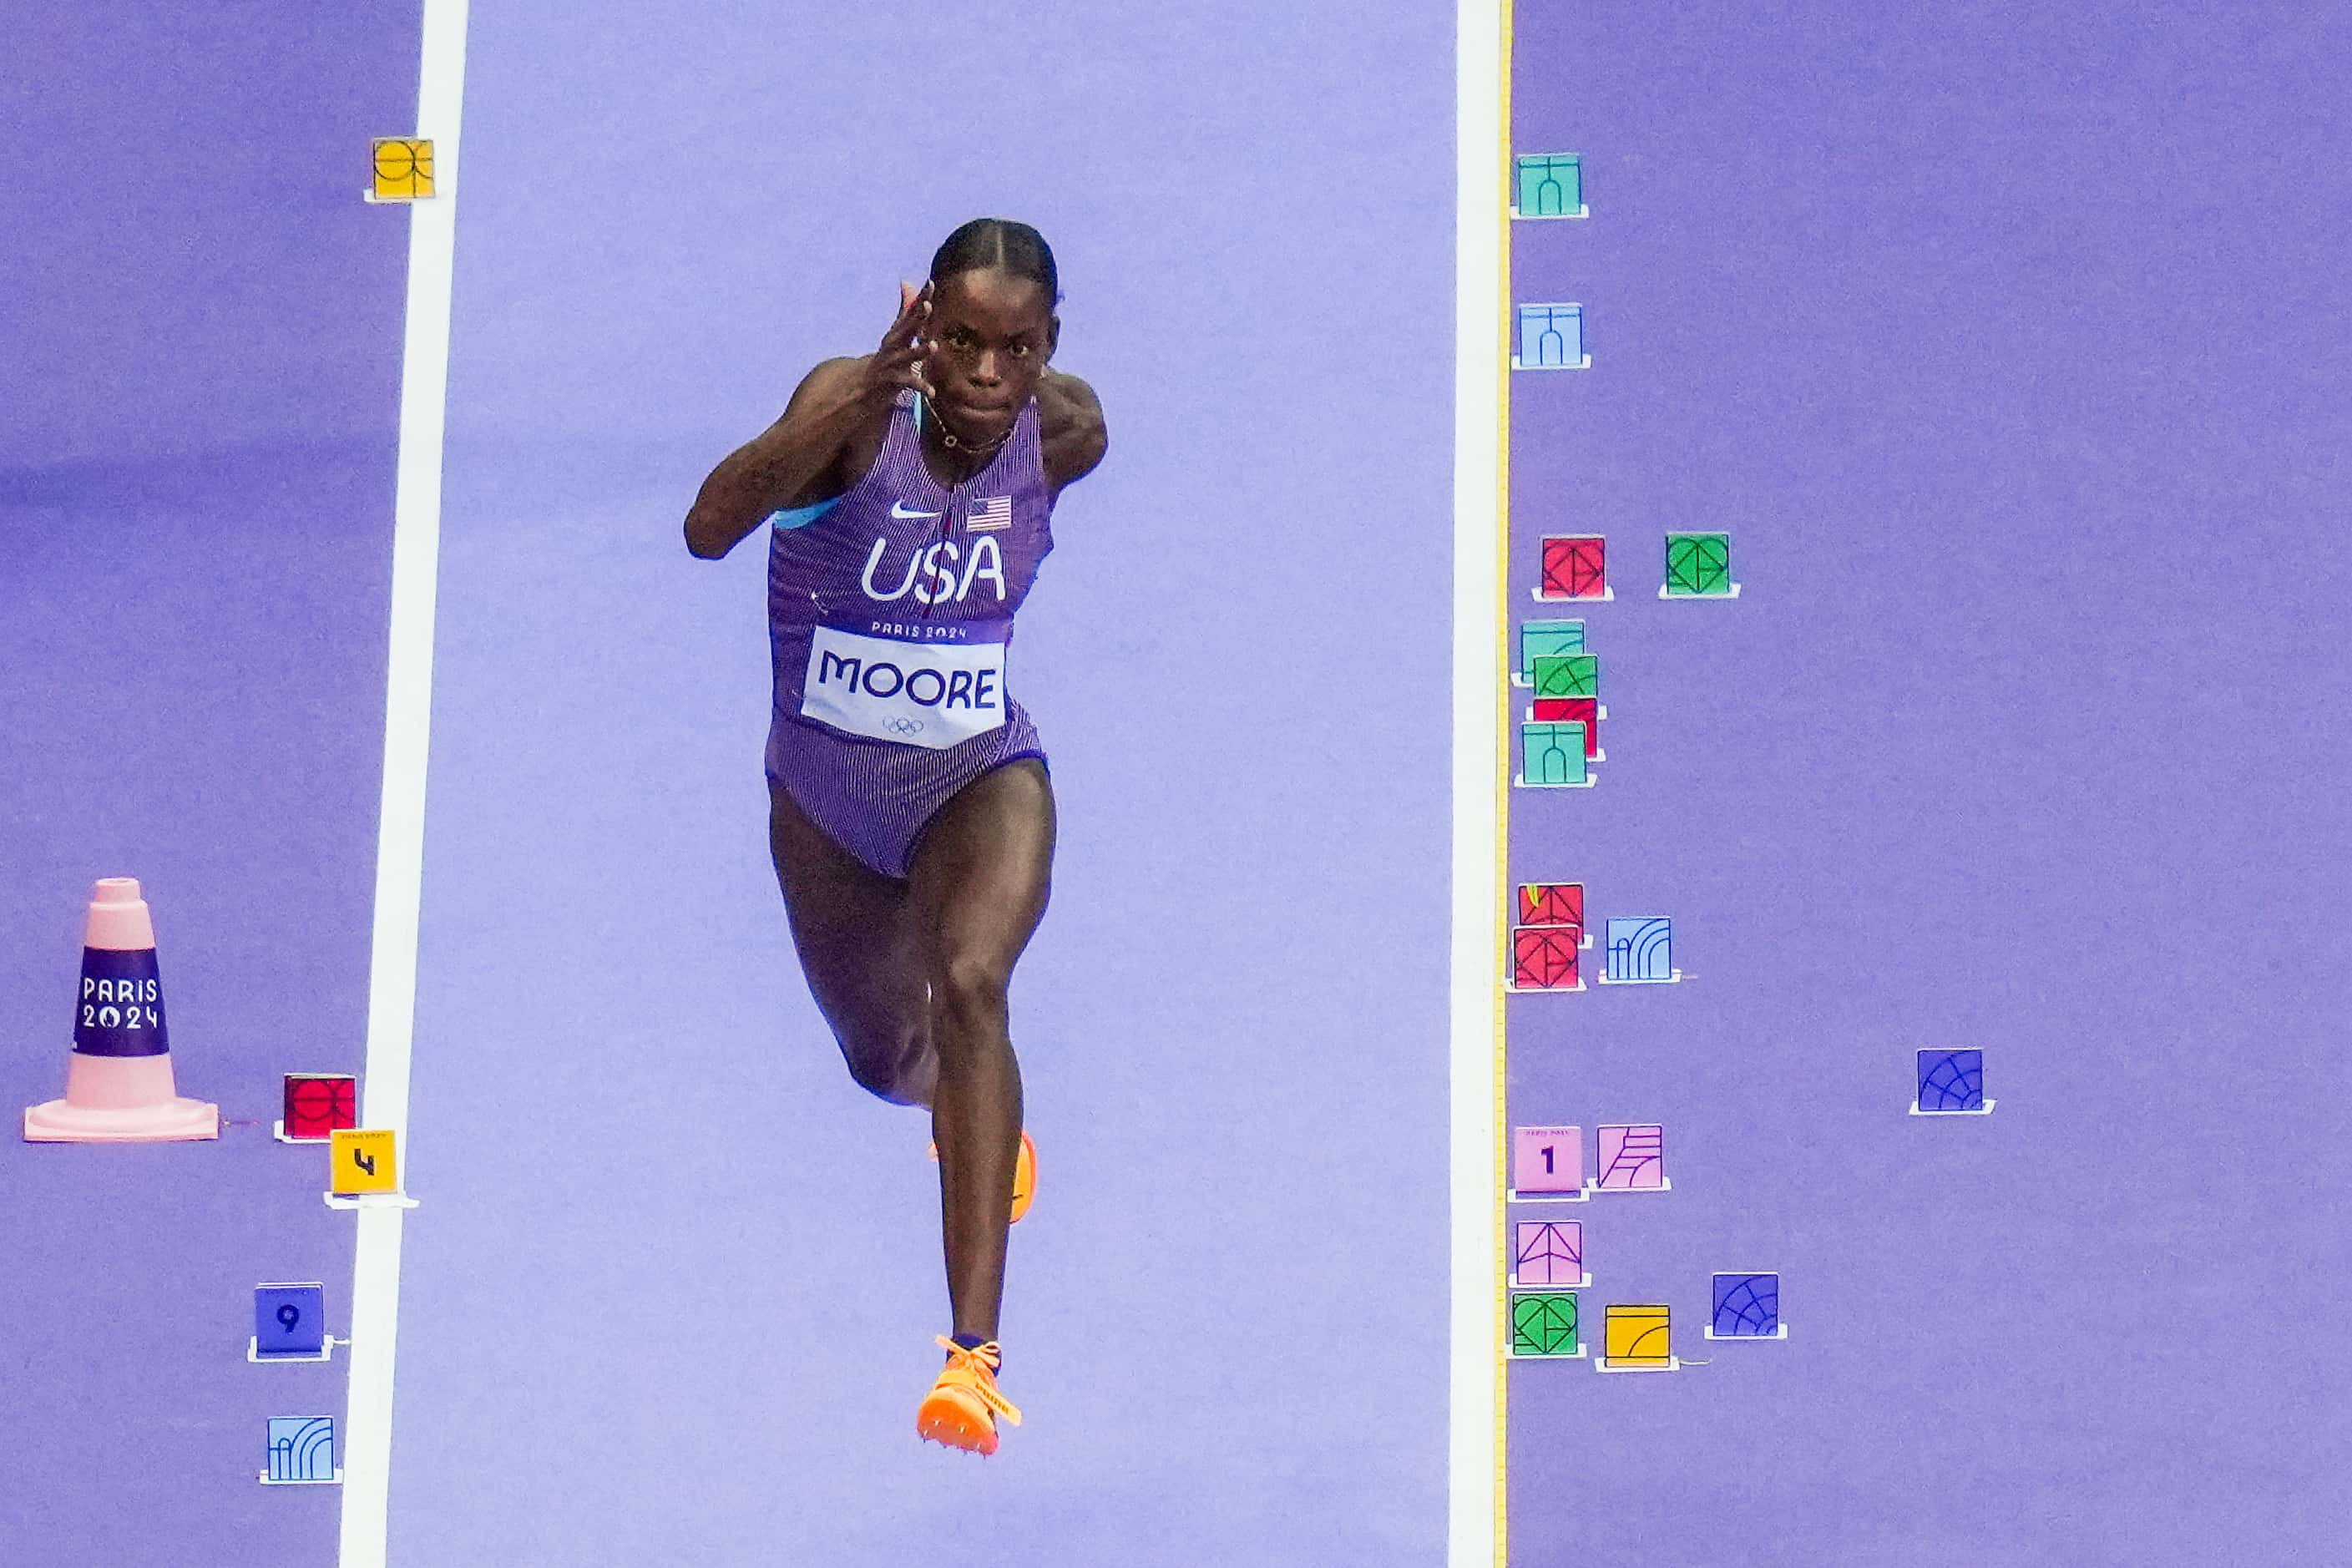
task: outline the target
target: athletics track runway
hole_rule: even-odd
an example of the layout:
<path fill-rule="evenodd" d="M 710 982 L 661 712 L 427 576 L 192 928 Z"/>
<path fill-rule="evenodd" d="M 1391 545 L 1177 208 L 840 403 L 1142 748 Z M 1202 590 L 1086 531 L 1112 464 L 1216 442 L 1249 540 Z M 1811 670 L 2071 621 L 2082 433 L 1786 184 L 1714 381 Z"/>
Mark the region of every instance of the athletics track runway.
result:
<path fill-rule="evenodd" d="M 1455 18 L 1412 6 L 1041 13 L 1021 31 L 956 3 L 851 19 L 638 7 L 477 5 L 467 36 L 425 754 L 421 858 L 381 856 L 390 662 L 424 627 L 393 616 L 411 216 L 360 201 L 368 138 L 418 130 L 419 16 L 397 5 L 336 26 L 270 0 L 191 15 L 93 11 L 31 29 L 7 203 L 9 422 L 0 427 L 0 1081 L 20 1105 L 58 1093 L 82 903 L 97 876 L 136 875 L 154 907 L 181 1085 L 230 1119 L 217 1143 L 93 1149 L 3 1142 L 0 1563 L 899 1564 L 980 1538 L 991 1561 L 1150 1565 L 1435 1563 L 1498 1457 L 1475 1438 L 1449 1455 L 1449 1088 L 1453 1006 Z M 1602 1379 L 1585 1362 L 1511 1365 L 1504 1473 L 1512 1563 L 1948 1564 L 2308 1560 L 2341 1536 L 2347 1367 L 2327 1336 L 2341 1276 L 2343 773 L 2346 392 L 2329 215 L 2344 210 L 2343 136 L 2315 112 L 2345 40 L 2318 7 L 2095 23 L 1979 11 L 1890 34 L 1876 9 L 1842 2 L 1748 25 L 1521 9 L 1512 65 L 1511 146 L 1582 154 L 1593 217 L 1511 230 L 1512 298 L 1583 302 L 1591 372 L 1511 379 L 1509 626 L 1527 616 L 1540 535 L 1607 534 L 1619 597 L 1587 614 L 1612 706 L 1597 788 L 1509 797 L 1508 879 L 1582 879 L 1601 913 L 1671 913 L 1686 983 L 1508 1002 L 1507 1123 L 1660 1121 L 1675 1190 L 1584 1205 L 1593 1320 L 1610 1300 L 1672 1304 L 1683 1373 Z M 925 1127 L 850 1085 L 793 964 L 763 841 L 761 539 L 694 563 L 677 522 L 709 466 L 773 416 L 809 363 L 868 348 L 942 236 L 982 213 L 1034 222 L 1062 263 L 1065 366 L 1097 385 L 1115 428 L 1109 461 L 1064 499 L 1015 664 L 1053 757 L 1062 820 L 1054 905 L 1013 992 L 1043 1184 L 1009 1266 L 1005 1386 L 1031 1416 L 987 1466 L 916 1445 L 908 1428 L 946 1321 Z M 282 1072 L 401 1077 L 410 1213 L 351 1215 L 319 1202 L 322 1155 L 269 1139 Z M 242 1356 L 256 1282 L 323 1279 L 339 1333 L 397 1268 L 397 1354 L 261 1368 Z M 355 1415 L 389 1373 L 392 1419 L 337 1489 L 256 1485 L 268 1415 Z M 1981 1045 L 1998 1113 L 1924 1127 L 1903 1113 L 1913 1047 Z M 1740 601 L 1661 605 L 1653 556 L 1667 528 L 1731 531 Z M 1705 1343 L 1710 1269 L 1780 1268 L 1787 1342 Z M 414 1028 L 385 1008 L 380 930 L 415 897 Z"/>

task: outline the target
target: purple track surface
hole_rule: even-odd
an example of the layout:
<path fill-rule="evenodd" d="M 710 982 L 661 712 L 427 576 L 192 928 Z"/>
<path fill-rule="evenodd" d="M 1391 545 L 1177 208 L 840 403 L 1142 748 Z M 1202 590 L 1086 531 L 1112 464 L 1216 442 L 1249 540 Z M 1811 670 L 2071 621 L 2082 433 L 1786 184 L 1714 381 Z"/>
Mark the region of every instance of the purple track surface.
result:
<path fill-rule="evenodd" d="M 413 1117 L 417 1212 L 406 1228 L 391 1537 L 396 1563 L 903 1563 L 966 1550 L 995 1562 L 1131 1564 L 1425 1563 L 1442 1556 L 1444 1521 L 1446 884 L 1447 840 L 1454 82 L 1449 10 L 1317 6 L 1282 24 L 1284 49 L 1242 5 L 1003 17 L 971 4 L 714 12 L 598 4 L 479 6 L 470 36 Z M 1010 1250 L 1003 1388 L 1028 1417 L 989 1462 L 918 1444 L 912 1426 L 949 1326 L 927 1119 L 856 1089 L 801 980 L 766 849 L 764 538 L 715 564 L 686 554 L 680 521 L 709 468 L 771 422 L 816 360 L 871 350 L 950 231 L 983 214 L 1033 222 L 1055 247 L 1066 300 L 1058 364 L 1096 385 L 1114 423 L 1112 456 L 1056 511 L 1056 545 L 1023 614 L 1011 679 L 1046 736 L 1061 813 L 1053 904 L 1011 990 L 1042 1186 Z M 1377 363 L 1334 379 L 1334 331 L 1378 305 Z"/>
<path fill-rule="evenodd" d="M 5 1431 L 0 1563 L 141 1567 L 204 1563 L 331 1563 L 340 1497 L 332 1489 L 259 1487 L 268 1415 L 342 1414 L 345 1363 L 260 1367 L 244 1360 L 257 1282 L 324 1280 L 332 1332 L 348 1333 L 352 1217 L 322 1205 L 326 1155 L 271 1140 L 284 1071 L 357 1071 L 362 1054 L 384 711 L 383 678 L 406 219 L 361 203 L 369 134 L 415 119 L 418 25 L 406 6 L 331 27 L 283 3 L 176 11 L 119 5 L 55 12 L 9 27 L 6 110 L 14 154 L 0 195 L 0 323 L 9 406 L 0 426 L 0 1110 L 13 1123 L 0 1139 L 0 1431 Z M 14 1119 L 63 1091 L 85 905 L 97 878 L 136 876 L 152 908 L 180 1091 L 218 1103 L 229 1122 L 217 1143 L 106 1147 L 25 1144 Z"/>
<path fill-rule="evenodd" d="M 2342 1556 L 2352 1376 L 2338 1345 L 2346 1099 L 2340 1089 L 2349 742 L 2326 696 L 2347 689 L 2347 290 L 2337 242 L 2351 188 L 2337 89 L 2348 32 L 2340 9 L 2193 5 L 2113 17 L 1975 5 L 1927 20 L 1848 2 L 1748 12 L 1520 7 L 1513 111 L 1517 149 L 1584 154 L 1591 220 L 1515 226 L 1514 296 L 1584 302 L 1591 371 L 1514 379 L 1512 616 L 1544 614 L 1528 598 L 1542 532 L 1604 532 L 1618 598 L 1585 616 L 1610 713 L 1595 789 L 1514 795 L 1514 879 L 1584 879 L 1589 915 L 1671 914 L 1685 984 L 1509 1001 L 1512 1122 L 1663 1121 L 1674 1191 L 1561 1211 L 1584 1221 L 1589 1333 L 1610 1301 L 1670 1303 L 1684 1373 L 1601 1378 L 1584 1363 L 1513 1366 L 1509 1500 L 1515 1563 L 2008 1565 L 2325 1562 Z M 1981 1047 L 1994 1113 L 1938 1122 L 1906 1115 L 1917 1047 Z M 1712 1270 L 1780 1269 L 1786 1343 L 1705 1342 Z M 1660 603 L 1664 532 L 1728 530 L 1738 602 Z"/>

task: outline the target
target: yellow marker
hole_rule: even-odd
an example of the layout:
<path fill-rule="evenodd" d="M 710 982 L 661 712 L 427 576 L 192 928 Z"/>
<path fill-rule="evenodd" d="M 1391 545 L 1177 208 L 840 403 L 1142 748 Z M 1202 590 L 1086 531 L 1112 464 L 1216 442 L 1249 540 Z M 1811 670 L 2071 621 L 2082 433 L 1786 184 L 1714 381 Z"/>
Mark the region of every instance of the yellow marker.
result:
<path fill-rule="evenodd" d="M 331 1192 L 337 1196 L 399 1193 L 395 1150 L 396 1133 L 390 1130 L 337 1130 L 331 1132 Z"/>
<path fill-rule="evenodd" d="M 1609 1362 L 1627 1366 L 1665 1367 L 1671 1364 L 1669 1310 L 1666 1305 L 1611 1305 L 1606 1308 L 1604 1319 L 1604 1354 Z"/>
<path fill-rule="evenodd" d="M 433 149 L 431 139 L 394 138 L 373 140 L 373 182 L 368 196 L 372 202 L 402 202 L 432 197 L 435 194 Z"/>

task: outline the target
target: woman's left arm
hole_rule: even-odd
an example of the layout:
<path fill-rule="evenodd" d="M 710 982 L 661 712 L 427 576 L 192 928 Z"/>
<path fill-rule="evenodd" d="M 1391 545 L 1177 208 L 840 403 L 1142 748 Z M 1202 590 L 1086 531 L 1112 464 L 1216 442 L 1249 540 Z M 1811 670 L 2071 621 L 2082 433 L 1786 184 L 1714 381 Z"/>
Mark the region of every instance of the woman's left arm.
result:
<path fill-rule="evenodd" d="M 1040 410 L 1047 470 L 1056 492 L 1091 472 L 1100 463 L 1107 450 L 1107 435 L 1100 401 L 1090 385 L 1079 378 L 1048 370 L 1040 383 Z"/>

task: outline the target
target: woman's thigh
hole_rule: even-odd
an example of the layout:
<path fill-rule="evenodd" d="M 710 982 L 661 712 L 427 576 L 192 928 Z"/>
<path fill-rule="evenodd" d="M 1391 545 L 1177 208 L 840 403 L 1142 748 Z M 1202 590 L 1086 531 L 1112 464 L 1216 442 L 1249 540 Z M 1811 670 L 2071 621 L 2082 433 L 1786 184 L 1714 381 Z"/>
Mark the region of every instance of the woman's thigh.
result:
<path fill-rule="evenodd" d="M 910 1064 L 928 1040 L 929 1007 L 909 883 L 882 876 L 858 860 L 809 819 L 781 784 L 770 779 L 772 850 L 794 943 L 814 997 L 862 1085 L 887 1094 L 898 1068 Z"/>
<path fill-rule="evenodd" d="M 1015 964 L 1041 921 L 1049 900 L 1057 816 L 1048 773 L 1035 758 L 1021 758 L 1001 766 L 967 785 L 927 824 L 910 856 L 911 917 L 919 941 L 917 962 L 940 993 L 933 1007 L 978 1002 L 1002 1004 Z"/>

